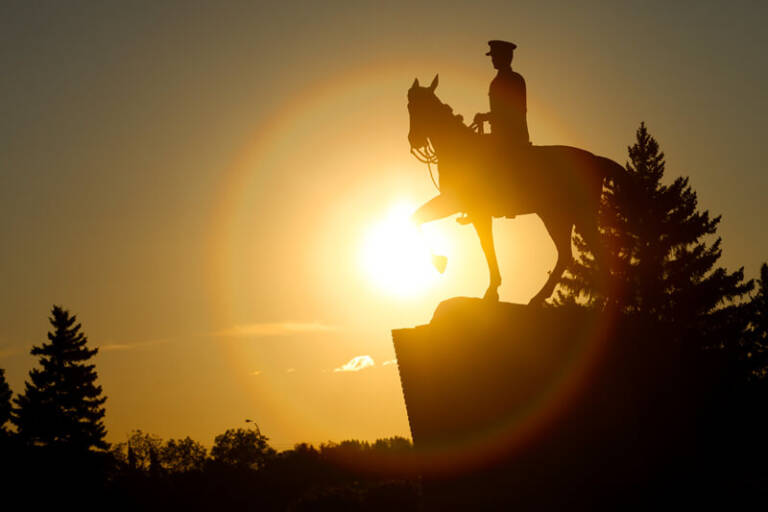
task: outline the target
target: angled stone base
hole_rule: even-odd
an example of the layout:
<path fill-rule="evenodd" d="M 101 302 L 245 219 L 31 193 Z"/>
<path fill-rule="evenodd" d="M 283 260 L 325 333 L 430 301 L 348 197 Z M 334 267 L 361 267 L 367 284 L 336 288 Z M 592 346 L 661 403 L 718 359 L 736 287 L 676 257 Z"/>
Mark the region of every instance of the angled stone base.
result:
<path fill-rule="evenodd" d="M 600 506 L 610 508 L 613 500 L 651 486 L 655 489 L 674 481 L 677 473 L 696 463 L 695 453 L 702 437 L 695 434 L 703 397 L 700 378 L 693 378 L 680 346 L 668 343 L 643 325 L 575 308 L 547 309 L 458 297 L 441 303 L 429 325 L 392 331 L 411 431 L 425 481 L 425 489 L 434 509 L 494 509 L 510 505 L 563 508 Z"/>

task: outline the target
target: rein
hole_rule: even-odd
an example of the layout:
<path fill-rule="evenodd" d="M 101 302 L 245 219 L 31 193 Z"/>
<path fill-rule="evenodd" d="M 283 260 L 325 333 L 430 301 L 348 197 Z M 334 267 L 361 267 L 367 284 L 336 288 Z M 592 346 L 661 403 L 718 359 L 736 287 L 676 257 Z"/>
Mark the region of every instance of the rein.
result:
<path fill-rule="evenodd" d="M 427 164 L 429 172 L 430 178 L 437 191 L 440 192 L 440 187 L 433 174 L 431 165 L 433 164 L 438 165 L 438 158 L 430 139 L 427 137 L 427 145 L 422 148 L 414 148 L 412 147 L 410 151 L 413 156 L 422 163 Z M 463 123 L 463 117 L 460 115 L 453 115 L 451 107 L 449 105 L 440 103 L 441 107 L 450 114 L 451 120 L 457 122 L 466 128 L 466 127 Z M 479 126 L 473 123 L 474 124 L 467 128 L 476 133 L 482 133 L 482 122 Z"/>
<path fill-rule="evenodd" d="M 411 148 L 411 154 L 422 163 L 427 164 L 430 178 L 437 191 L 440 192 L 440 188 L 434 177 L 431 166 L 433 164 L 438 165 L 438 159 L 430 140 L 427 138 L 427 145 L 423 148 Z"/>

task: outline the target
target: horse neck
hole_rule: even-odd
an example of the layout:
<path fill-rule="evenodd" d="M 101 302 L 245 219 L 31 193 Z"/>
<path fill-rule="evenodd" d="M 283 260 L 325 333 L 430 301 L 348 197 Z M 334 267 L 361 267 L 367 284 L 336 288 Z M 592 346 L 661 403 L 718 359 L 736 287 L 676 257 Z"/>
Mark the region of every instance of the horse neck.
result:
<path fill-rule="evenodd" d="M 451 114 L 450 116 L 446 116 L 435 123 L 430 132 L 429 138 L 435 151 L 438 156 L 442 153 L 450 153 L 452 148 L 456 148 L 458 143 L 467 135 L 471 133 L 469 130 L 461 121 Z"/>

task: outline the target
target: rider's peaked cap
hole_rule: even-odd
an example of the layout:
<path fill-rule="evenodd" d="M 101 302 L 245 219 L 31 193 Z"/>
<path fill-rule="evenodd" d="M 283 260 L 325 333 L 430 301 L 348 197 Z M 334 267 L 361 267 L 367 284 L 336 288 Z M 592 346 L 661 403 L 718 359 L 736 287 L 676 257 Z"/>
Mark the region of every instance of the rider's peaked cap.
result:
<path fill-rule="evenodd" d="M 512 52 L 517 46 L 513 43 L 505 41 L 499 40 L 492 40 L 487 42 L 491 49 L 485 55 L 500 54 L 512 54 Z"/>

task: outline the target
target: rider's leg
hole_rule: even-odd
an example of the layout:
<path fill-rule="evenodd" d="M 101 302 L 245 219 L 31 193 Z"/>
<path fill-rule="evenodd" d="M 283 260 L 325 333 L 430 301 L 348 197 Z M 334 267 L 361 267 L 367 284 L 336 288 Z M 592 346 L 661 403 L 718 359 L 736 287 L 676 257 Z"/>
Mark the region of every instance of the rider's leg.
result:
<path fill-rule="evenodd" d="M 484 296 L 485 299 L 498 300 L 498 288 L 501 283 L 501 279 L 495 249 L 492 230 L 492 217 L 489 215 L 474 214 L 472 218 L 472 222 L 478 235 L 489 268 L 490 280 L 489 286 Z"/>

